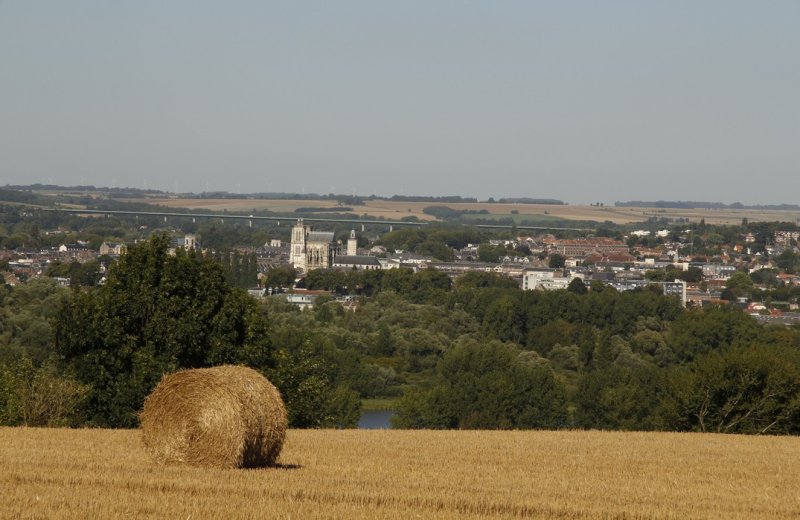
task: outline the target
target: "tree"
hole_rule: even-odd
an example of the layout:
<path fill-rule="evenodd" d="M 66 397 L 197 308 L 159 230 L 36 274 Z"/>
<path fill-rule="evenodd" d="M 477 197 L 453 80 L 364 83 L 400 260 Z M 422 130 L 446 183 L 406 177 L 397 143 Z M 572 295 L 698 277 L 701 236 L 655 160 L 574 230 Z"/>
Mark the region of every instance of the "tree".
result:
<path fill-rule="evenodd" d="M 432 240 L 427 240 L 416 247 L 416 251 L 418 254 L 430 256 L 445 262 L 452 262 L 455 258 L 455 254 L 452 248 L 449 247 L 444 243 Z"/>
<path fill-rule="evenodd" d="M 357 394 L 345 386 L 339 386 L 332 388 L 330 375 L 322 354 L 309 343 L 305 342 L 298 348 L 281 348 L 275 355 L 275 367 L 266 371 L 269 378 L 280 390 L 286 402 L 290 426 L 298 428 L 333 427 L 355 427 L 359 418 L 360 401 Z"/>
<path fill-rule="evenodd" d="M 87 406 L 90 423 L 100 426 L 136 426 L 138 412 L 145 397 L 165 372 L 222 363 L 243 363 L 258 366 L 269 359 L 267 338 L 263 333 L 264 327 L 258 324 L 254 301 L 243 292 L 229 287 L 218 263 L 180 249 L 173 255 L 168 254 L 169 240 L 167 236 L 159 236 L 132 248 L 110 268 L 106 285 L 89 292 L 74 291 L 60 308 L 54 324 L 56 349 L 81 382 L 93 387 Z"/>
<path fill-rule="evenodd" d="M 679 315 L 671 325 L 670 332 L 667 336 L 667 345 L 675 354 L 679 362 L 686 362 L 710 351 L 735 345 L 747 344 L 756 340 L 760 332 L 759 326 L 754 319 L 737 308 L 725 305 L 702 309 L 689 310 Z"/>
<path fill-rule="evenodd" d="M 280 267 L 275 267 L 267 271 L 265 280 L 264 281 L 264 286 L 275 288 L 292 287 L 297 276 L 296 270 L 290 266 L 282 266 Z"/>
<path fill-rule="evenodd" d="M 776 263 L 779 268 L 788 273 L 795 273 L 800 267 L 800 256 L 792 251 L 792 249 L 788 248 L 775 258 Z"/>
<path fill-rule="evenodd" d="M 703 278 L 703 274 L 702 270 L 698 267 L 694 266 L 690 266 L 686 271 L 681 272 L 678 276 L 679 279 L 687 282 L 694 283 L 700 282 Z"/>
<path fill-rule="evenodd" d="M 760 269 L 749 274 L 752 281 L 757 284 L 768 286 L 777 286 L 778 284 L 777 277 L 778 271 L 774 269 Z"/>
<path fill-rule="evenodd" d="M 745 273 L 741 271 L 736 271 L 729 279 L 726 284 L 726 290 L 723 299 L 734 301 L 740 297 L 748 297 L 752 294 L 753 286 L 753 280 Z"/>
<path fill-rule="evenodd" d="M 636 369 L 629 369 L 616 366 L 610 366 L 604 369 L 584 373 L 580 377 L 576 394 L 576 405 L 575 420 L 578 426 L 585 428 L 624 430 L 657 430 L 664 429 L 663 422 L 656 412 L 665 393 L 666 379 L 663 372 L 651 367 L 644 367 Z"/>
<path fill-rule="evenodd" d="M 497 263 L 505 256 L 512 253 L 505 246 L 501 245 L 493 246 L 489 244 L 481 244 L 478 248 L 478 259 L 480 262 Z"/>
<path fill-rule="evenodd" d="M 74 426 L 80 407 L 90 393 L 90 387 L 80 383 L 73 378 L 59 372 L 55 360 L 50 359 L 37 368 L 29 357 L 24 356 L 18 359 L 6 361 L 0 365 L 0 425 L 49 426 Z"/>
<path fill-rule="evenodd" d="M 550 268 L 559 269 L 564 268 L 566 260 L 564 256 L 557 253 L 552 253 L 549 258 L 548 264 Z"/>
<path fill-rule="evenodd" d="M 580 295 L 584 295 L 588 293 L 588 289 L 581 278 L 575 278 L 571 280 L 566 290 L 574 294 Z"/>
<path fill-rule="evenodd" d="M 671 428 L 690 431 L 729 433 L 774 434 L 800 434 L 800 352 L 797 348 L 778 345 L 769 346 L 756 344 L 713 351 L 699 358 L 692 364 L 674 369 L 670 374 L 671 393 L 662 406 L 661 413 Z"/>
<path fill-rule="evenodd" d="M 470 271 L 458 277 L 455 282 L 455 286 L 459 289 L 492 287 L 516 289 L 519 286 L 517 282 L 504 275 L 492 272 Z"/>
<path fill-rule="evenodd" d="M 524 309 L 518 299 L 510 296 L 506 296 L 490 304 L 486 312 L 484 319 L 484 328 L 488 334 L 502 341 L 513 341 L 517 343 L 523 342 L 526 332 L 526 322 Z"/>
<path fill-rule="evenodd" d="M 467 429 L 560 428 L 566 425 L 566 405 L 564 391 L 549 368 L 529 361 L 516 347 L 498 342 L 481 343 L 468 341 L 449 351 L 438 365 L 436 382 L 429 390 L 410 390 L 402 397 L 394 422 L 394 426 L 410 428 L 463 428 Z"/>

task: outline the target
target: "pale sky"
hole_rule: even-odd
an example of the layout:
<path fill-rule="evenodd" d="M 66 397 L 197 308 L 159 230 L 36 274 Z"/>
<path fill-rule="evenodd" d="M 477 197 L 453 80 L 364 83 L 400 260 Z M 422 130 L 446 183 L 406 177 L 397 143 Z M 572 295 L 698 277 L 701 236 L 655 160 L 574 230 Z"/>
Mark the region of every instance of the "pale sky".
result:
<path fill-rule="evenodd" d="M 638 199 L 697 200 L 754 203 L 800 203 L 800 0 L 467 1 L 305 1 L 269 2 L 0 0 L 0 185 L 24 183 L 89 184 L 200 192 L 205 190 L 473 196 L 558 198 L 573 203 Z"/>

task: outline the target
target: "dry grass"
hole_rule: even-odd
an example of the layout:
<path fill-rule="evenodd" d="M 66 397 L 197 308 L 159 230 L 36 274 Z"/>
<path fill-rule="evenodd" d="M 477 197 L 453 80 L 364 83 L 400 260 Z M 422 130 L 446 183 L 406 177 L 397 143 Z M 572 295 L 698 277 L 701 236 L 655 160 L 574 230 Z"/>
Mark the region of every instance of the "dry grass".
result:
<path fill-rule="evenodd" d="M 800 211 L 744 210 L 676 209 L 658 209 L 654 208 L 572 205 L 502 204 L 474 203 L 458 203 L 402 202 L 375 200 L 366 202 L 365 206 L 353 206 L 354 213 L 395 220 L 408 216 L 415 216 L 422 220 L 436 220 L 423 212 L 423 208 L 434 205 L 442 205 L 461 210 L 487 210 L 490 214 L 511 216 L 513 210 L 522 215 L 528 215 L 532 219 L 562 218 L 568 220 L 592 220 L 600 222 L 608 221 L 619 224 L 643 221 L 651 217 L 687 218 L 694 222 L 704 219 L 708 224 L 739 225 L 744 217 L 752 222 L 767 221 L 800 222 Z M 205 209 L 215 212 L 221 212 L 225 210 L 243 212 L 261 210 L 268 210 L 276 212 L 291 212 L 300 207 L 329 207 L 335 211 L 337 205 L 334 201 L 309 200 L 204 199 L 129 199 L 130 202 L 154 204 L 179 209 Z"/>
<path fill-rule="evenodd" d="M 673 434 L 567 432 L 290 431 L 278 467 L 253 470 L 228 470 L 153 465 L 143 451 L 137 431 L 25 429 L 0 428 L 0 518 L 112 518 L 116 517 L 229 518 L 655 518 L 800 518 L 800 438 Z"/>
<path fill-rule="evenodd" d="M 222 468 L 253 467 L 268 466 L 276 460 L 281 450 L 287 428 L 287 415 L 280 393 L 263 375 L 248 367 L 227 365 L 210 368 L 182 370 L 165 376 L 145 401 L 140 418 L 143 444 L 157 463 L 186 463 L 197 466 Z"/>

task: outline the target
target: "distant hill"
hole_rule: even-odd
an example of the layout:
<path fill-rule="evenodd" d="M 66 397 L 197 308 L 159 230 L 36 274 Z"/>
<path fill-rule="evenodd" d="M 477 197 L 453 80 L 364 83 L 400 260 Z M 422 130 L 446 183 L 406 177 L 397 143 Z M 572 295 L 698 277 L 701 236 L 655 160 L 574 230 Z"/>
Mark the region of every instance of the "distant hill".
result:
<path fill-rule="evenodd" d="M 501 198 L 496 201 L 500 203 L 517 204 L 529 204 L 552 205 L 565 205 L 566 203 L 560 200 L 555 199 L 541 198 L 518 197 L 514 198 Z"/>
<path fill-rule="evenodd" d="M 719 209 L 750 210 L 768 210 L 791 211 L 800 211 L 800 205 L 794 204 L 762 205 L 746 205 L 739 202 L 728 204 L 716 202 L 682 201 L 633 201 L 615 202 L 615 206 L 620 207 L 637 207 L 660 208 L 687 209 Z"/>

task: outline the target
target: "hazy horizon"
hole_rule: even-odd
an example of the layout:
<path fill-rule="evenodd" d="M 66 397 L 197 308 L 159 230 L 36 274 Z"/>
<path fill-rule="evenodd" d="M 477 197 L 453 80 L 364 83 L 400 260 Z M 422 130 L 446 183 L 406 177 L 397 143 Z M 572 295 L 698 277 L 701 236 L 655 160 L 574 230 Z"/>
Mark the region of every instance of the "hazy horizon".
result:
<path fill-rule="evenodd" d="M 272 3 L 142 2 L 124 4 L 95 1 L 55 2 L 0 1 L 0 183 L 118 186 L 198 193 L 205 191 L 407 195 L 552 198 L 575 204 L 637 200 L 674 200 L 753 204 L 797 204 L 800 115 L 800 3 L 782 0 L 767 3 L 706 1 L 522 2 L 423 2 L 385 3 L 361 1 Z"/>

